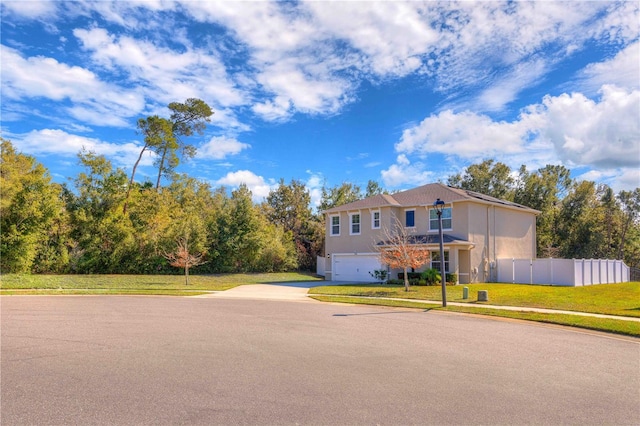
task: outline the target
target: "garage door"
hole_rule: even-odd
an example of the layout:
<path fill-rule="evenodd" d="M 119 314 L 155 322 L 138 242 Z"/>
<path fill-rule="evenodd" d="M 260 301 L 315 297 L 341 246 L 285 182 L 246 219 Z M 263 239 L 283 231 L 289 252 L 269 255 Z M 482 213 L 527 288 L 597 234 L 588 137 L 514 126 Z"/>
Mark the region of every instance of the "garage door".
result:
<path fill-rule="evenodd" d="M 374 278 L 368 273 L 381 268 L 378 255 L 334 255 L 333 276 L 333 281 L 373 282 Z"/>

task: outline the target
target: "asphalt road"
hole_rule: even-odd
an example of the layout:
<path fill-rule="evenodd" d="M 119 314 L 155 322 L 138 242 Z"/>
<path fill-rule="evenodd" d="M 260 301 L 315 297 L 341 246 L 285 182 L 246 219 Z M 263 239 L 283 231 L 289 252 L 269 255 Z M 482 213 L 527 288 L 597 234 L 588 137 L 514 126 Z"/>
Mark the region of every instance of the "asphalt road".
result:
<path fill-rule="evenodd" d="M 329 304 L 237 299 L 116 296 L 5 296 L 0 298 L 1 357 L 0 361 L 1 425 L 133 424 L 311 424 L 315 425 L 494 424 L 640 424 L 640 340 L 554 327 L 440 312 Z"/>

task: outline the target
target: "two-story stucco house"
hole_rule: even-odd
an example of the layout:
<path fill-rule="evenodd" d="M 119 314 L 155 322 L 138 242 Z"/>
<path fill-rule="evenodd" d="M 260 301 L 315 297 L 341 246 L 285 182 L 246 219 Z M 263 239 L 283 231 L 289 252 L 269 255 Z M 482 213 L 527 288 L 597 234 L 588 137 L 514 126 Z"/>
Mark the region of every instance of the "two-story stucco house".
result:
<path fill-rule="evenodd" d="M 437 199 L 444 201 L 443 221 L 445 269 L 457 274 L 459 283 L 488 282 L 497 280 L 497 258 L 527 258 L 532 259 L 536 257 L 536 216 L 539 212 L 527 207 L 474 192 L 434 183 L 390 195 L 378 195 L 324 211 L 326 217 L 325 262 L 325 280 L 372 282 L 370 272 L 379 269 L 386 269 L 386 265 L 381 265 L 376 247 L 384 238 L 384 229 L 392 229 L 397 220 L 407 228 L 416 244 L 424 245 L 431 252 L 431 263 L 424 266 L 440 269 L 438 218 L 433 205 Z M 395 279 L 397 271 L 390 271 Z"/>

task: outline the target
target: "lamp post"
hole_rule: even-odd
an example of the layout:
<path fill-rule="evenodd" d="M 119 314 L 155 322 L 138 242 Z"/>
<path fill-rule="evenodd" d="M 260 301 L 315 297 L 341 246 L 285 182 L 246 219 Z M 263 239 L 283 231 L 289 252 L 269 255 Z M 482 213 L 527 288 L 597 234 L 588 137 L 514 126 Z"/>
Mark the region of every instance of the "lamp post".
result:
<path fill-rule="evenodd" d="M 445 269 L 444 248 L 443 233 L 442 218 L 442 214 L 444 209 L 445 203 L 438 198 L 433 205 L 436 211 L 438 217 L 439 235 L 440 261 L 441 282 L 442 292 L 442 306 L 445 307 L 447 306 L 446 295 L 446 274 Z"/>

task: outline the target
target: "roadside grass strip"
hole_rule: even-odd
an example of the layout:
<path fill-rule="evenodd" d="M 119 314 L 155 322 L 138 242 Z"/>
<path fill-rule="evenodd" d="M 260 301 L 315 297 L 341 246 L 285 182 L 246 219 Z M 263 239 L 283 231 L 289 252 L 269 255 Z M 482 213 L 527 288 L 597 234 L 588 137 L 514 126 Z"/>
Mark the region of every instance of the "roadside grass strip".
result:
<path fill-rule="evenodd" d="M 607 284 L 579 287 L 567 287 L 493 283 L 447 286 L 447 301 L 469 304 L 469 306 L 495 305 L 504 306 L 548 309 L 640 318 L 640 282 L 629 282 L 631 283 Z M 309 295 L 322 295 L 326 294 L 356 297 L 372 297 L 402 299 L 416 299 L 430 301 L 441 301 L 441 286 L 412 286 L 407 293 L 402 286 L 379 284 L 353 284 L 355 285 L 321 286 L 310 289 Z M 489 302 L 477 302 L 477 293 L 481 290 L 488 290 Z M 469 288 L 469 299 L 463 299 L 463 287 Z"/>
<path fill-rule="evenodd" d="M 314 274 L 290 273 L 223 274 L 209 275 L 189 275 L 189 285 L 186 285 L 184 275 L 47 275 L 5 274 L 0 277 L 0 294 L 4 295 L 29 294 L 135 294 L 192 296 L 204 294 L 214 291 L 224 291 L 240 285 L 255 284 L 266 284 L 280 282 L 321 281 Z"/>
<path fill-rule="evenodd" d="M 539 322 L 607 332 L 636 337 L 640 337 L 640 321 L 635 321 L 635 318 L 621 319 L 604 318 L 591 316 L 577 312 L 569 314 L 563 313 L 545 313 L 477 306 L 464 306 L 448 304 L 446 308 L 440 306 L 441 302 L 386 298 L 349 296 L 339 295 L 310 295 L 313 299 L 326 302 L 357 304 L 421 309 L 426 310 L 436 310 L 448 312 L 456 312 L 499 317 Z"/>

